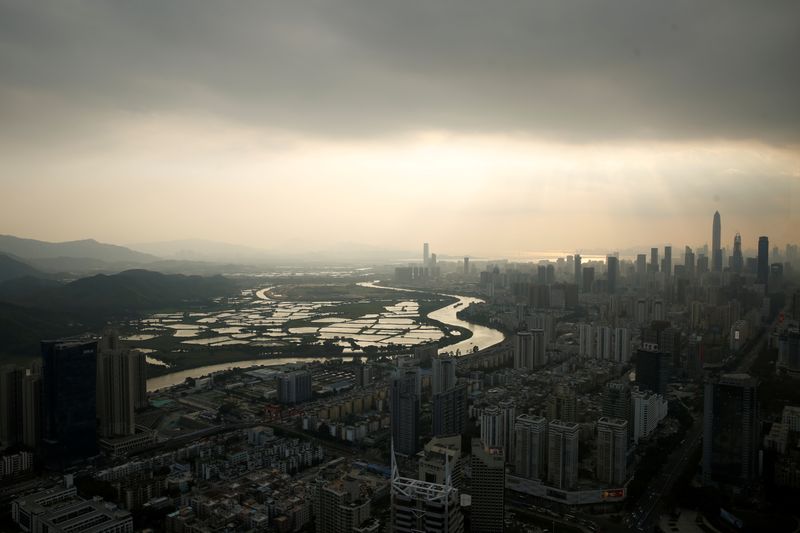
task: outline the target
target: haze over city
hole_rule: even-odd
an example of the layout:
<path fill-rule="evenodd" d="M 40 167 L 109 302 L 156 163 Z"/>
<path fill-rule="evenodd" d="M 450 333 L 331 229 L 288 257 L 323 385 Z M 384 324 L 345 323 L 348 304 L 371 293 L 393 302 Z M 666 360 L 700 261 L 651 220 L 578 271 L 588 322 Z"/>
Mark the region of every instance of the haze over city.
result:
<path fill-rule="evenodd" d="M 233 0 L 0 0 L 0 530 L 27 533 L 666 533 L 796 533 L 800 527 L 800 1 L 480 0 L 311 1 Z"/>
<path fill-rule="evenodd" d="M 738 230 L 749 244 L 768 230 L 775 244 L 789 242 L 800 225 L 800 116 L 795 98 L 800 89 L 796 3 L 779 1 L 768 10 L 743 2 L 697 5 L 680 2 L 650 6 L 624 1 L 611 6 L 563 2 L 449 5 L 409 1 L 381 7 L 345 2 L 328 5 L 218 5 L 208 2 L 169 5 L 80 2 L 45 4 L 3 2 L 0 8 L 0 153 L 1 233 L 51 241 L 91 238 L 125 245 L 182 239 L 201 239 L 296 252 L 312 252 L 340 242 L 415 251 L 422 240 L 436 242 L 443 253 L 519 257 L 539 251 L 613 250 L 670 242 L 677 246 L 706 244 L 708 212 L 725 212 L 725 243 Z"/>

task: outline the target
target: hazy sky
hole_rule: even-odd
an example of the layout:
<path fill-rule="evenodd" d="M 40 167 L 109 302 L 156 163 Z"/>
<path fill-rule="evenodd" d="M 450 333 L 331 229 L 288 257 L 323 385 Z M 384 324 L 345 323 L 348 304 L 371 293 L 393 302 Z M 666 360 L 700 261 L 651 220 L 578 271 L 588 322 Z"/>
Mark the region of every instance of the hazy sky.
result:
<path fill-rule="evenodd" d="M 713 210 L 722 212 L 724 245 L 740 231 L 748 248 L 764 233 L 777 245 L 800 236 L 800 2 L 476 1 L 163 2 L 0 1 L 0 232 L 48 240 L 91 238 L 119 244 L 202 237 L 264 248 L 314 249 L 345 241 L 416 250 L 426 240 L 439 252 L 476 255 L 519 254 L 535 250 L 615 249 L 668 242 L 679 247 L 709 242 Z"/>

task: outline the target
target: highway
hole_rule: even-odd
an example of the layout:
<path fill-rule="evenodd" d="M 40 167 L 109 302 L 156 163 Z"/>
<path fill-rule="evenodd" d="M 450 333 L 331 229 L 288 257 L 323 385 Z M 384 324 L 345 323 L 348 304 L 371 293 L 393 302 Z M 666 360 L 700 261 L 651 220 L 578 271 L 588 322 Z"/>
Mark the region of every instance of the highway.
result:
<path fill-rule="evenodd" d="M 505 509 L 516 514 L 518 521 L 521 517 L 524 524 L 534 524 L 542 528 L 546 528 L 555 533 L 591 533 L 598 530 L 590 516 L 578 518 L 579 513 L 575 513 L 573 519 L 566 518 L 564 514 L 545 507 L 540 507 L 532 504 L 527 496 L 511 491 L 506 491 Z"/>
<path fill-rule="evenodd" d="M 632 529 L 640 531 L 651 531 L 660 516 L 660 509 L 663 496 L 671 491 L 675 482 L 687 466 L 688 460 L 692 457 L 702 441 L 703 428 L 702 417 L 698 417 L 687 433 L 686 437 L 678 447 L 673 450 L 657 476 L 653 478 L 640 498 L 635 509 L 631 513 L 626 522 Z"/>

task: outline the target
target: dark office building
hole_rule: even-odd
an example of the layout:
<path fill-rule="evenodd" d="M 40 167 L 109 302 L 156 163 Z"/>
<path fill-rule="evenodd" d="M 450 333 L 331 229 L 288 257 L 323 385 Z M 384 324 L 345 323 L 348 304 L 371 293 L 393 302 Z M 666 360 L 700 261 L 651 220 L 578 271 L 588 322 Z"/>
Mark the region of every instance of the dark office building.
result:
<path fill-rule="evenodd" d="M 704 362 L 704 351 L 705 349 L 702 336 L 698 335 L 693 335 L 688 338 L 687 345 L 687 353 L 685 363 L 685 367 L 686 371 L 690 377 L 695 378 L 699 377 L 702 374 Z"/>
<path fill-rule="evenodd" d="M 550 287 L 543 284 L 537 284 L 530 287 L 529 294 L 529 304 L 536 309 L 545 309 L 550 307 Z"/>
<path fill-rule="evenodd" d="M 655 273 L 659 271 L 659 255 L 658 248 L 651 248 L 651 259 L 649 267 L 649 271 Z"/>
<path fill-rule="evenodd" d="M 555 283 L 555 268 L 553 264 L 548 264 L 546 267 L 546 283 L 549 285 Z"/>
<path fill-rule="evenodd" d="M 391 431 L 395 452 L 410 457 L 418 452 L 420 400 L 420 384 L 419 369 L 415 367 L 397 368 L 391 378 L 390 385 L 390 397 Z"/>
<path fill-rule="evenodd" d="M 732 271 L 738 274 L 743 272 L 744 268 L 744 258 L 742 253 L 741 240 L 741 235 L 738 233 L 735 234 L 734 241 L 733 254 L 731 260 L 731 267 Z"/>
<path fill-rule="evenodd" d="M 782 263 L 773 263 L 770 267 L 770 272 L 769 277 L 770 283 L 773 288 L 778 288 L 782 285 L 784 272 Z"/>
<path fill-rule="evenodd" d="M 685 268 L 679 265 L 675 267 L 675 276 L 677 280 L 676 289 L 676 299 L 677 303 L 685 305 L 687 302 L 687 295 L 689 294 L 690 280 L 685 278 Z"/>
<path fill-rule="evenodd" d="M 655 345 L 656 349 L 661 352 L 669 355 L 672 359 L 672 364 L 676 367 L 680 367 L 680 360 L 682 345 L 681 333 L 679 329 L 672 327 L 669 321 L 652 321 L 650 325 L 642 328 L 641 333 L 642 343 Z"/>
<path fill-rule="evenodd" d="M 462 385 L 441 393 L 435 394 L 432 399 L 432 430 L 433 436 L 442 436 L 462 433 L 465 428 L 467 416 L 467 391 L 466 386 Z"/>
<path fill-rule="evenodd" d="M 643 348 L 638 350 L 636 362 L 636 382 L 639 387 L 662 395 L 666 395 L 666 388 L 670 373 L 670 364 L 671 358 L 670 354 L 661 352 L 654 345 L 646 345 Z"/>
<path fill-rule="evenodd" d="M 21 439 L 22 431 L 21 427 L 22 413 L 22 383 L 25 376 L 24 369 L 11 365 L 0 367 L 0 445 L 7 446 L 18 443 Z"/>
<path fill-rule="evenodd" d="M 749 257 L 745 259 L 745 272 L 749 274 L 757 275 L 758 267 L 758 258 Z"/>
<path fill-rule="evenodd" d="M 634 422 L 632 404 L 632 396 L 630 387 L 626 383 L 618 382 L 608 382 L 604 389 L 602 399 L 602 417 L 618 419 L 627 421 L 626 431 L 628 444 L 632 444 L 634 439 L 633 428 Z"/>
<path fill-rule="evenodd" d="M 472 473 L 471 492 L 472 499 L 471 516 L 469 531 L 481 533 L 485 532 L 500 533 L 504 532 L 505 506 L 505 474 L 503 454 L 503 450 L 499 448 L 486 448 L 479 439 L 472 439 L 472 449 L 470 464 Z"/>
<path fill-rule="evenodd" d="M 564 294 L 564 304 L 567 309 L 573 309 L 578 306 L 579 302 L 578 296 L 579 286 L 572 284 L 556 284 L 556 288 L 563 290 Z"/>
<path fill-rule="evenodd" d="M 684 258 L 684 269 L 685 275 L 691 278 L 694 277 L 695 271 L 695 255 L 691 248 L 687 246 L 685 249 Z"/>
<path fill-rule="evenodd" d="M 594 267 L 583 267 L 583 293 L 591 293 L 592 289 L 594 283 L 595 271 Z"/>
<path fill-rule="evenodd" d="M 631 389 L 627 384 L 619 382 L 608 382 L 605 386 L 602 398 L 602 417 L 622 419 L 628 421 L 631 427 L 633 423 L 632 414 L 632 408 Z"/>
<path fill-rule="evenodd" d="M 703 480 L 705 484 L 716 483 L 729 484 L 738 486 L 756 477 L 758 470 L 757 455 L 760 447 L 758 421 L 758 402 L 757 393 L 758 381 L 747 374 L 723 374 L 718 381 L 706 382 L 704 400 L 703 473 Z"/>
<path fill-rule="evenodd" d="M 722 270 L 721 232 L 721 218 L 718 211 L 714 213 L 712 228 L 712 247 L 711 251 L 712 269 L 713 272 L 721 272 Z"/>
<path fill-rule="evenodd" d="M 610 294 L 615 294 L 617 287 L 617 282 L 619 275 L 619 259 L 614 256 L 607 256 L 607 292 Z"/>
<path fill-rule="evenodd" d="M 760 236 L 758 242 L 757 274 L 757 282 L 765 285 L 768 283 L 769 273 L 769 241 L 767 236 Z"/>
<path fill-rule="evenodd" d="M 294 370 L 296 371 L 286 372 L 280 375 L 277 381 L 278 391 L 278 402 L 286 404 L 296 404 L 308 401 L 312 398 L 313 394 L 311 373 L 307 370 Z"/>
<path fill-rule="evenodd" d="M 697 259 L 696 270 L 697 275 L 707 273 L 709 270 L 709 259 L 707 256 L 700 254 Z"/>
<path fill-rule="evenodd" d="M 539 265 L 537 268 L 537 283 L 541 285 L 543 285 L 547 283 L 547 269 L 545 265 Z"/>
<path fill-rule="evenodd" d="M 62 470 L 97 454 L 96 437 L 96 373 L 97 341 L 54 340 L 42 342 L 42 443 L 45 462 L 49 468 Z"/>
<path fill-rule="evenodd" d="M 646 259 L 647 259 L 645 254 L 638 254 L 636 261 L 636 275 L 637 285 L 642 288 L 645 284 L 644 280 L 646 276 L 647 266 Z"/>

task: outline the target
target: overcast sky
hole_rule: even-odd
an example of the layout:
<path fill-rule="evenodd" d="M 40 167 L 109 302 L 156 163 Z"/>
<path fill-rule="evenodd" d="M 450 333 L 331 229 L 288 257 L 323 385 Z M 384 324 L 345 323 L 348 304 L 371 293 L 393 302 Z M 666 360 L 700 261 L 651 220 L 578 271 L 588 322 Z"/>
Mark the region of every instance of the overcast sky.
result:
<path fill-rule="evenodd" d="M 800 236 L 800 2 L 476 1 L 163 2 L 0 1 L 0 233 L 50 240 L 90 238 L 122 244 L 199 237 L 265 248 L 308 250 L 344 241 L 414 250 L 425 240 L 441 253 L 516 256 L 543 250 L 619 249 L 661 243 L 698 245 L 709 241 L 713 211 L 722 212 L 724 245 L 739 231 L 747 248 L 763 233 L 779 246 Z"/>

